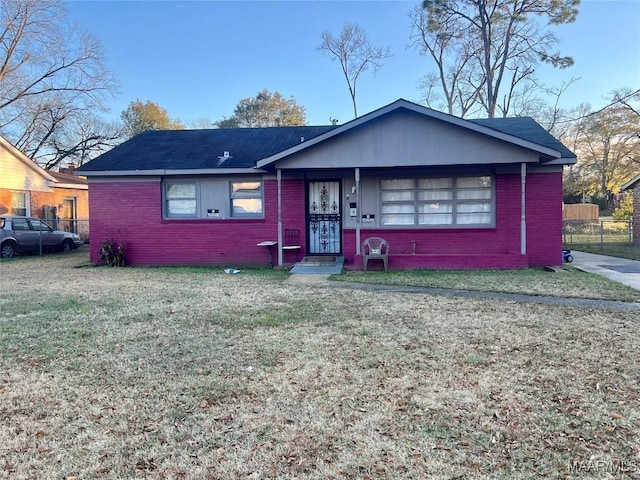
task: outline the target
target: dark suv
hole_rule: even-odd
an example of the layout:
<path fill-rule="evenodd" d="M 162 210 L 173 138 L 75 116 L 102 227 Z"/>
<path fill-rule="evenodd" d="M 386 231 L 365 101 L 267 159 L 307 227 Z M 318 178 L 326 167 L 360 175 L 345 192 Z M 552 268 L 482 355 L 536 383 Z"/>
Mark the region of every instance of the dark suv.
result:
<path fill-rule="evenodd" d="M 69 251 L 80 246 L 84 243 L 77 234 L 53 229 L 52 227 L 42 220 L 35 218 L 19 216 L 0 216 L 0 258 L 9 258 L 18 253 L 31 252 L 39 252 L 41 246 L 43 251 Z"/>

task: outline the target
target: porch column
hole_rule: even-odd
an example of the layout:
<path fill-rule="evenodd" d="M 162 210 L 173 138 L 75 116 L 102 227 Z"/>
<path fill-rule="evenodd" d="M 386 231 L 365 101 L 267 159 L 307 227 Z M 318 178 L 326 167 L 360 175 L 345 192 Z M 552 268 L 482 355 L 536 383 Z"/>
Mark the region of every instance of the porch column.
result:
<path fill-rule="evenodd" d="M 356 255 L 361 255 L 361 217 L 360 213 L 361 209 L 360 186 L 360 172 L 359 167 L 355 167 L 355 177 L 356 199 Z"/>
<path fill-rule="evenodd" d="M 527 170 L 526 163 L 521 163 L 521 248 L 521 254 L 524 255 L 527 253 L 526 238 L 527 231 L 526 224 L 526 176 Z"/>
<path fill-rule="evenodd" d="M 283 241 L 282 228 L 282 193 L 281 188 L 282 178 L 281 169 L 276 169 L 277 175 L 277 242 L 278 262 L 278 266 L 282 268 L 283 262 L 283 254 L 282 245 Z"/>

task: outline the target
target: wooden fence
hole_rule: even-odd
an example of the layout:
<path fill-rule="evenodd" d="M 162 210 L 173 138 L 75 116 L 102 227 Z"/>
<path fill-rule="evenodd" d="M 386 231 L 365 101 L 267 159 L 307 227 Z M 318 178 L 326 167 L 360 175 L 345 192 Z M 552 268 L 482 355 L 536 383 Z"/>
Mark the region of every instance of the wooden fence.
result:
<path fill-rule="evenodd" d="M 595 204 L 582 203 L 580 204 L 567 204 L 563 205 L 563 220 L 569 220 L 598 221 L 599 217 L 599 206 Z"/>

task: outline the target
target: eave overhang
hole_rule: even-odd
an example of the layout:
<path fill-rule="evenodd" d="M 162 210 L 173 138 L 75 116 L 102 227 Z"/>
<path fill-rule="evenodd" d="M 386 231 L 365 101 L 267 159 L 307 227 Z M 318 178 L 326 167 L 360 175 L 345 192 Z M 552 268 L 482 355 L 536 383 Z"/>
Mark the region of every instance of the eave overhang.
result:
<path fill-rule="evenodd" d="M 143 170 L 129 170 L 107 171 L 96 171 L 84 170 L 77 174 L 88 177 L 104 177 L 143 176 L 173 176 L 196 175 L 237 175 L 268 173 L 264 170 L 253 168 L 231 168 L 221 169 L 165 169 Z"/>
<path fill-rule="evenodd" d="M 574 157 L 562 157 L 560 158 L 555 159 L 548 161 L 543 161 L 542 164 L 545 165 L 571 165 L 576 164 L 578 158 Z"/>
<path fill-rule="evenodd" d="M 56 188 L 63 188 L 81 190 L 85 190 L 89 189 L 87 184 L 69 183 L 52 183 L 49 187 Z"/>

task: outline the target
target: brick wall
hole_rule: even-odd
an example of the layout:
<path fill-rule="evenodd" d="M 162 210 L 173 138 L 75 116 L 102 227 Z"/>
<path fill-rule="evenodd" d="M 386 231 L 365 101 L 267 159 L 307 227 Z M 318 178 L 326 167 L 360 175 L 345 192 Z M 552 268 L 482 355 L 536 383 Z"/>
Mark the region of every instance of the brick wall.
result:
<path fill-rule="evenodd" d="M 127 244 L 125 258 L 130 265 L 223 265 L 228 266 L 269 265 L 269 253 L 266 248 L 255 246 L 262 240 L 277 240 L 277 186 L 275 181 L 266 181 L 264 185 L 265 202 L 264 206 L 265 218 L 248 220 L 222 219 L 166 220 L 162 218 L 162 206 L 161 182 L 90 183 L 89 198 L 91 225 L 91 261 L 95 263 L 99 258 L 100 243 L 107 238 Z"/>
<path fill-rule="evenodd" d="M 528 174 L 526 188 L 527 218 L 527 251 L 531 266 L 550 266 L 562 264 L 562 177 L 561 173 L 546 173 L 544 174 Z"/>
<path fill-rule="evenodd" d="M 80 235 L 83 240 L 89 239 L 89 220 L 88 191 L 84 190 L 68 188 L 55 188 L 50 192 L 40 192 L 34 191 L 30 192 L 31 216 L 39 218 L 45 218 L 43 211 L 45 205 L 52 206 L 57 208 L 57 214 L 60 220 L 57 223 L 49 220 L 49 223 L 55 228 L 68 231 L 74 231 Z M 70 213 L 60 209 L 59 206 L 64 204 L 65 197 L 74 197 L 76 200 L 76 215 L 74 225 L 64 220 Z"/>
<path fill-rule="evenodd" d="M 127 261 L 133 265 L 224 265 L 228 266 L 269 265 L 268 248 L 255 246 L 263 240 L 277 240 L 277 181 L 268 179 L 264 184 L 264 220 L 217 220 L 205 219 L 183 220 L 164 220 L 161 213 L 162 197 L 160 182 L 94 183 L 90 184 L 91 260 L 96 263 L 101 240 L 109 238 L 127 243 Z M 530 174 L 527 179 L 527 256 L 520 255 L 520 174 L 496 176 L 496 224 L 494 228 L 408 230 L 396 229 L 361 230 L 362 241 L 369 236 L 381 236 L 389 241 L 393 255 L 400 255 L 395 260 L 395 268 L 513 268 L 531 265 L 556 265 L 561 263 L 562 191 L 561 173 Z M 282 180 L 283 228 L 299 228 L 303 255 L 306 250 L 306 208 L 305 181 L 301 180 Z M 361 258 L 355 255 L 355 229 L 343 231 L 343 247 L 347 266 L 361 269 Z M 284 253 L 285 264 L 295 261 L 295 252 Z M 274 261 L 277 261 L 277 250 L 273 249 Z"/>
<path fill-rule="evenodd" d="M 7 189 L 0 189 L 0 214 L 11 214 L 11 205 L 12 199 L 11 190 Z"/>
<path fill-rule="evenodd" d="M 560 173 L 528 174 L 526 187 L 527 215 L 527 256 L 520 255 L 521 181 L 519 174 L 496 176 L 496 228 L 407 230 L 375 229 L 361 229 L 361 241 L 370 236 L 381 236 L 389 242 L 393 257 L 390 261 L 390 268 L 433 268 L 437 269 L 512 268 L 561 264 L 562 236 L 562 178 Z M 362 257 L 355 257 L 355 230 L 346 230 L 344 237 L 346 267 L 361 268 Z"/>
<path fill-rule="evenodd" d="M 89 211 L 87 190 L 64 188 L 54 188 L 49 192 L 37 191 L 32 191 L 28 192 L 30 215 L 37 218 L 43 218 L 43 206 L 47 205 L 52 206 L 57 206 L 63 204 L 64 197 L 76 197 L 77 219 L 81 220 L 78 224 L 78 229 L 88 238 L 88 221 Z M 9 214 L 11 210 L 11 190 L 7 189 L 0 189 L 0 214 Z M 59 217 L 64 217 L 63 212 L 58 212 Z"/>

